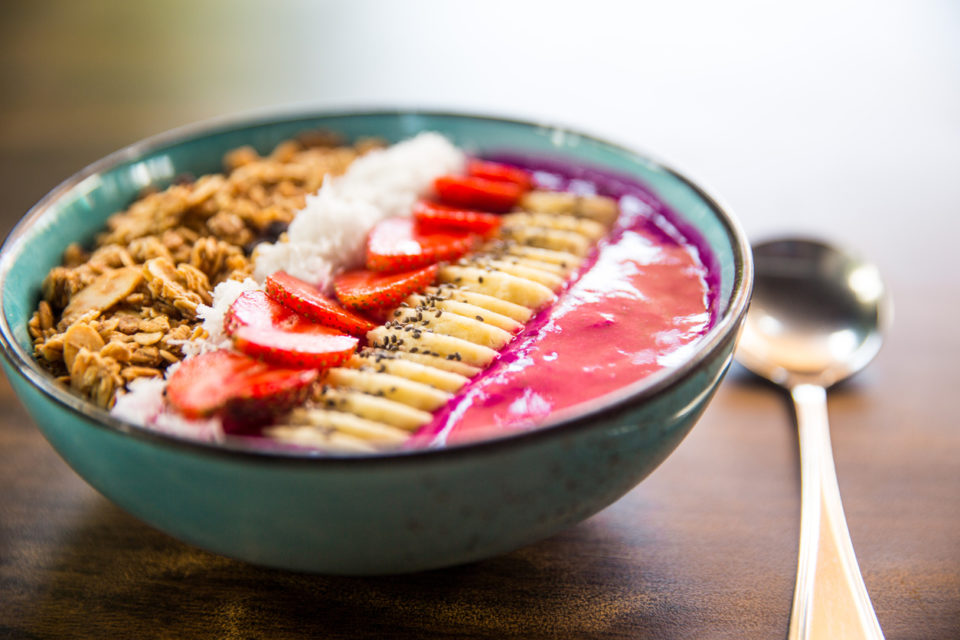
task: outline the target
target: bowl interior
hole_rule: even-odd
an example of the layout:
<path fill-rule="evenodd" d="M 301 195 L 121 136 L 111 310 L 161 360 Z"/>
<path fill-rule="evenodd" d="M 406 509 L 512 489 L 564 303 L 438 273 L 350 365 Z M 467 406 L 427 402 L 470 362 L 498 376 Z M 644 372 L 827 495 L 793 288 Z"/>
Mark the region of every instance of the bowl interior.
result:
<path fill-rule="evenodd" d="M 727 329 L 731 310 L 745 306 L 744 265 L 748 258 L 742 233 L 712 199 L 683 177 L 649 158 L 604 141 L 556 127 L 494 118 L 449 114 L 398 112 L 364 113 L 298 115 L 232 123 L 205 124 L 157 136 L 108 156 L 66 181 L 39 203 L 7 238 L 0 261 L 3 318 L 0 324 L 5 348 L 18 367 L 30 369 L 32 379 L 46 378 L 53 396 L 62 400 L 67 396 L 31 358 L 32 347 L 26 324 L 36 307 L 45 273 L 60 263 L 63 251 L 72 242 L 91 243 L 109 215 L 128 206 L 142 189 L 149 186 L 165 187 L 182 174 L 198 175 L 220 171 L 224 152 L 248 144 L 267 154 L 278 142 L 310 129 L 331 129 L 350 139 L 373 135 L 394 143 L 426 130 L 438 131 L 471 153 L 512 152 L 564 159 L 639 178 L 676 217 L 676 223 L 699 236 L 703 257 L 711 269 L 716 318 L 713 334 Z"/>

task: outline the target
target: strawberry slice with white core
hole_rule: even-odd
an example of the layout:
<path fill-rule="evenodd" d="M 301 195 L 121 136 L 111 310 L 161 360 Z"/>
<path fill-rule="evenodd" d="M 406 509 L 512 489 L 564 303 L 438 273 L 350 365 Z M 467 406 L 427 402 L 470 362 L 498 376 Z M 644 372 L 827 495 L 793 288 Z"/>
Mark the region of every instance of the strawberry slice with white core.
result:
<path fill-rule="evenodd" d="M 407 271 L 443 261 L 452 261 L 460 258 L 476 246 L 477 236 L 465 231 L 449 230 L 433 233 L 426 233 L 419 230 L 415 221 L 409 218 L 389 218 L 378 223 L 367 235 L 366 265 L 369 270 L 391 272 Z"/>
<path fill-rule="evenodd" d="M 347 360 L 356 351 L 357 339 L 334 329 L 309 320 L 267 296 L 263 290 L 246 291 L 232 304 L 225 317 L 224 325 L 236 348 L 247 355 L 281 366 L 318 369 L 336 366 Z"/>
<path fill-rule="evenodd" d="M 317 379 L 319 372 L 315 369 L 294 369 L 277 367 L 232 351 L 220 350 L 201 354 L 183 361 L 171 376 L 166 389 L 167 398 L 171 405 L 188 418 L 197 419 L 218 415 L 225 418 L 242 417 L 249 422 L 286 410 L 302 401 L 311 384 Z"/>
<path fill-rule="evenodd" d="M 265 278 L 265 290 L 268 296 L 303 316 L 323 325 L 360 337 L 365 336 L 367 332 L 375 328 L 376 324 L 369 320 L 344 308 L 337 302 L 327 297 L 318 289 L 312 285 L 283 271 L 279 271 Z"/>
<path fill-rule="evenodd" d="M 366 270 L 346 272 L 337 277 L 334 282 L 334 290 L 340 302 L 349 307 L 364 312 L 377 312 L 397 305 L 411 294 L 421 292 L 434 282 L 439 268 L 435 264 L 416 270 L 389 274 Z"/>

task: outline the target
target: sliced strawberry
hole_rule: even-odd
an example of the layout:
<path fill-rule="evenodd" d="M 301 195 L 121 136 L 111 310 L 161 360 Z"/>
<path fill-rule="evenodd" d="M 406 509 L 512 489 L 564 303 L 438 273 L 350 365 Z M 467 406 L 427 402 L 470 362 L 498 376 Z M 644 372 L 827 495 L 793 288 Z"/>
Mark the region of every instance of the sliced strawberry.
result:
<path fill-rule="evenodd" d="M 475 233 L 488 237 L 496 233 L 500 226 L 502 220 L 498 215 L 421 200 L 414 205 L 413 212 L 419 230 L 424 233 L 447 231 L 463 231 Z"/>
<path fill-rule="evenodd" d="M 519 201 L 525 191 L 522 187 L 511 182 L 500 181 L 470 176 L 458 176 L 448 175 L 437 178 L 434 182 L 434 188 L 439 199 L 446 204 L 455 206 L 494 212 L 507 212 Z"/>
<path fill-rule="evenodd" d="M 533 186 L 533 179 L 531 175 L 528 171 L 508 165 L 500 163 L 475 159 L 468 161 L 467 170 L 467 175 L 492 180 L 514 183 L 526 191 L 530 190 Z"/>
<path fill-rule="evenodd" d="M 334 329 L 309 320 L 269 297 L 262 290 L 246 291 L 232 304 L 225 317 L 224 324 L 226 331 L 233 338 L 234 346 L 245 354 L 277 365 L 304 368 L 325 368 L 339 365 L 353 354 L 357 345 L 357 339 Z"/>
<path fill-rule="evenodd" d="M 314 286 L 283 271 L 279 271 L 265 278 L 265 289 L 268 296 L 305 317 L 329 327 L 343 331 L 358 337 L 364 337 L 367 332 L 376 327 L 375 323 L 344 308 L 337 302 L 325 296 Z"/>
<path fill-rule="evenodd" d="M 202 418 L 219 415 L 234 425 L 242 423 L 248 425 L 258 421 L 267 421 L 270 417 L 301 402 L 320 373 L 315 369 L 296 369 L 280 368 L 232 351 L 220 350 L 203 354 L 183 361 L 170 378 L 166 390 L 167 398 L 171 405 L 188 418 Z"/>
<path fill-rule="evenodd" d="M 389 218 L 379 223 L 368 233 L 366 255 L 366 265 L 369 270 L 391 272 L 407 271 L 438 262 L 456 260 L 471 250 L 476 245 L 477 237 L 461 231 L 449 231 L 437 233 L 424 233 L 419 231 L 414 220 L 407 218 Z"/>
<path fill-rule="evenodd" d="M 373 312 L 397 305 L 410 294 L 422 291 L 433 282 L 437 274 L 438 267 L 434 264 L 420 269 L 399 273 L 387 274 L 366 270 L 353 271 L 342 274 L 334 280 L 334 289 L 338 299 L 345 305 L 354 309 L 366 312 Z"/>

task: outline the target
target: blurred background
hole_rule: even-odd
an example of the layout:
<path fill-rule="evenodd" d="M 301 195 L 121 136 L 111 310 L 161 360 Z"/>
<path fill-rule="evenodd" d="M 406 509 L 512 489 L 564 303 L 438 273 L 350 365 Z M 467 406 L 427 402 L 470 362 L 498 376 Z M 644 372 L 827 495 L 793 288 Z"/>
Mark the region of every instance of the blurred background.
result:
<path fill-rule="evenodd" d="M 672 2 L 579 1 L 199 0 L 9 0 L 0 3 L 0 228 L 5 235 L 30 206 L 63 179 L 107 153 L 156 133 L 205 119 L 277 108 L 404 107 L 468 111 L 568 125 L 650 153 L 691 174 L 730 205 L 754 240 L 790 232 L 826 237 L 876 259 L 894 292 L 898 320 L 877 362 L 851 386 L 831 396 L 835 455 L 855 545 L 887 637 L 955 637 L 960 622 L 957 543 L 960 442 L 950 390 L 958 387 L 960 280 L 956 275 L 960 176 L 960 4 L 954 0 L 808 0 L 798 3 L 691 0 Z M 263 637 L 291 637 L 317 609 L 296 594 L 319 594 L 329 606 L 308 630 L 325 630 L 331 618 L 346 638 L 359 617 L 406 625 L 412 636 L 445 630 L 460 611 L 437 604 L 451 597 L 444 584 L 461 584 L 463 601 L 485 603 L 503 619 L 496 638 L 519 632 L 527 637 L 631 637 L 638 627 L 660 637 L 773 637 L 787 626 L 798 519 L 795 439 L 783 401 L 767 389 L 745 387 L 735 370 L 690 438 L 648 481 L 589 522 L 546 542 L 476 567 L 385 581 L 316 580 L 240 566 L 172 541 L 109 505 L 60 462 L 19 408 L 5 379 L 0 390 L 12 426 L 0 435 L 0 463 L 10 471 L 0 489 L 0 635 L 4 635 L 3 600 L 28 632 L 47 629 L 53 638 L 97 618 L 102 628 L 152 620 L 154 607 L 166 608 L 166 624 L 197 625 L 197 637 L 240 637 L 241 622 L 268 628 Z M 220 609 L 199 609 L 179 580 L 221 601 Z M 261 616 L 265 590 L 278 601 L 275 618 Z M 724 559 L 749 571 L 731 576 Z M 735 556 L 713 558 L 719 544 Z M 531 621 L 556 621 L 545 630 Z"/>
<path fill-rule="evenodd" d="M 834 237 L 878 255 L 888 242 L 923 244 L 932 242 L 927 230 L 900 223 L 894 235 L 884 228 L 910 216 L 953 217 L 947 204 L 960 201 L 960 76 L 960 4 L 949 0 L 916 2 L 814 0 L 792 4 L 744 1 L 621 2 L 617 0 L 526 2 L 503 0 L 472 2 L 358 0 L 334 1 L 171 0 L 151 2 L 42 0 L 1 4 L 2 90 L 0 121 L 3 172 L 16 175 L 23 189 L 0 194 L 4 230 L 54 184 L 101 155 L 151 134 L 202 119 L 274 107 L 375 106 L 435 107 L 515 116 L 570 125 L 649 152 L 692 173 L 727 200 L 754 237 L 790 229 Z M 933 264 L 913 264 L 904 275 L 919 279 Z"/>

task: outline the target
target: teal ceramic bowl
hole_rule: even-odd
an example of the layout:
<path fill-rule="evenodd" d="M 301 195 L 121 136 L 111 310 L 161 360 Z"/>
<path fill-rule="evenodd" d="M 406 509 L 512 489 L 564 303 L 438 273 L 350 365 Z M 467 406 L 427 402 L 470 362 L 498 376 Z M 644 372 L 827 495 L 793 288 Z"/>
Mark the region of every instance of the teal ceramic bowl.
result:
<path fill-rule="evenodd" d="M 495 118 L 424 112 L 353 112 L 296 114 L 205 124 L 164 134 L 119 151 L 71 177 L 35 206 L 6 239 L 0 258 L 2 364 L 17 394 L 50 443 L 78 474 L 109 499 L 138 518 L 192 545 L 259 565 L 330 574 L 383 574 L 417 571 L 483 559 L 538 541 L 605 508 L 635 486 L 674 450 L 704 410 L 729 365 L 749 298 L 752 270 L 747 240 L 733 216 L 689 179 L 641 154 L 562 128 Z M 361 457 L 325 457 L 304 452 L 259 450 L 243 442 L 216 445 L 160 434 L 120 421 L 68 392 L 32 360 L 27 322 L 38 301 L 41 281 L 71 241 L 90 241 L 110 214 L 125 207 L 146 185 L 166 186 L 179 174 L 218 172 L 223 152 L 247 143 L 265 152 L 284 139 L 315 128 L 332 129 L 349 137 L 376 135 L 395 142 L 425 130 L 437 130 L 471 151 L 505 150 L 571 160 L 639 178 L 699 236 L 713 260 L 716 323 L 684 363 L 587 404 L 539 429 L 498 439 L 437 450 L 411 451 Z"/>

